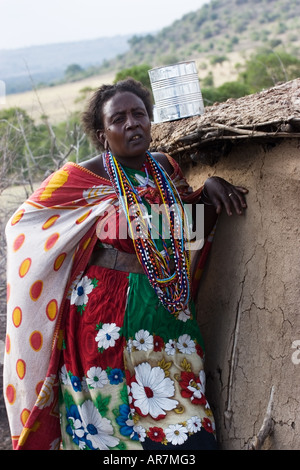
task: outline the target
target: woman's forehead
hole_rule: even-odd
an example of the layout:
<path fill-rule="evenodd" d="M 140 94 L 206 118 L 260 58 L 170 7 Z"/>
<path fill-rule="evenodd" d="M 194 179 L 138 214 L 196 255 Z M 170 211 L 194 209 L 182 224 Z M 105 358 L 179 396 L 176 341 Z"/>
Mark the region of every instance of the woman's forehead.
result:
<path fill-rule="evenodd" d="M 110 116 L 119 112 L 123 112 L 131 109 L 140 108 L 145 109 L 145 105 L 141 98 L 131 92 L 125 91 L 123 92 L 118 92 L 112 97 L 104 103 L 103 108 L 103 116 Z"/>

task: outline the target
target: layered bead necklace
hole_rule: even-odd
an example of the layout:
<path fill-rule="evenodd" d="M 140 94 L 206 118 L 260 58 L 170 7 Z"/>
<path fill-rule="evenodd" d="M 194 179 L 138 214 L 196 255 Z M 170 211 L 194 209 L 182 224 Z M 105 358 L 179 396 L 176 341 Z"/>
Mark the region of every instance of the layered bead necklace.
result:
<path fill-rule="evenodd" d="M 164 250 L 159 251 L 152 235 L 153 231 L 148 223 L 149 215 L 145 216 L 145 210 L 141 198 L 123 168 L 111 153 L 107 152 L 105 159 L 105 166 L 113 187 L 125 214 L 137 257 L 158 297 L 167 310 L 173 313 L 186 309 L 190 298 L 190 255 L 185 245 L 189 237 L 184 235 L 188 225 L 183 204 L 175 186 L 167 174 L 148 151 L 146 155 L 146 161 L 149 165 L 151 175 L 160 195 L 161 203 L 159 207 L 163 209 L 169 228 L 171 248 L 171 254 L 164 239 L 160 234 Z M 174 272 L 172 272 L 170 260 L 174 255 Z M 160 230 L 156 227 L 156 234 Z M 148 180 L 149 174 L 146 172 Z"/>

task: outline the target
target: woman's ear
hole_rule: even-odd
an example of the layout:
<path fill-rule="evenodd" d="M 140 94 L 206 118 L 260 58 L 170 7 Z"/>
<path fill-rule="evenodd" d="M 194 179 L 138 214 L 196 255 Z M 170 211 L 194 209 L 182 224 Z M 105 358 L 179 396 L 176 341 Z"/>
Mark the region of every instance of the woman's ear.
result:
<path fill-rule="evenodd" d="M 96 136 L 98 140 L 106 151 L 107 150 L 109 149 L 108 141 L 107 141 L 105 132 L 101 130 L 97 130 L 96 132 Z"/>

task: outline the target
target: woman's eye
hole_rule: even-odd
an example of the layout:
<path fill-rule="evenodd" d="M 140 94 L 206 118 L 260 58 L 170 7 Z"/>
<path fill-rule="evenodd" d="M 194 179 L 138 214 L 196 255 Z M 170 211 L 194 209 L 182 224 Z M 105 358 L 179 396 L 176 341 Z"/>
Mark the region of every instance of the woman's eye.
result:
<path fill-rule="evenodd" d="M 119 123 L 123 121 L 125 119 L 121 116 L 119 116 L 113 119 L 113 123 Z"/>

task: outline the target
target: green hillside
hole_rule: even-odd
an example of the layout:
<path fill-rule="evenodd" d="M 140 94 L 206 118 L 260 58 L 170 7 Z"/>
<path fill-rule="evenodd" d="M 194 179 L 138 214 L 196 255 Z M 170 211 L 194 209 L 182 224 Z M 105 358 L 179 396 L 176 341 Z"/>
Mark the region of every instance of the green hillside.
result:
<path fill-rule="evenodd" d="M 130 40 L 130 50 L 105 64 L 101 69 L 119 70 L 143 63 L 147 63 L 152 67 L 192 59 L 210 56 L 220 57 L 232 52 L 250 52 L 262 47 L 274 50 L 283 49 L 287 52 L 300 58 L 300 0 L 212 0 L 201 8 L 184 16 L 179 20 L 155 34 L 149 34 L 145 36 L 133 36 Z"/>

